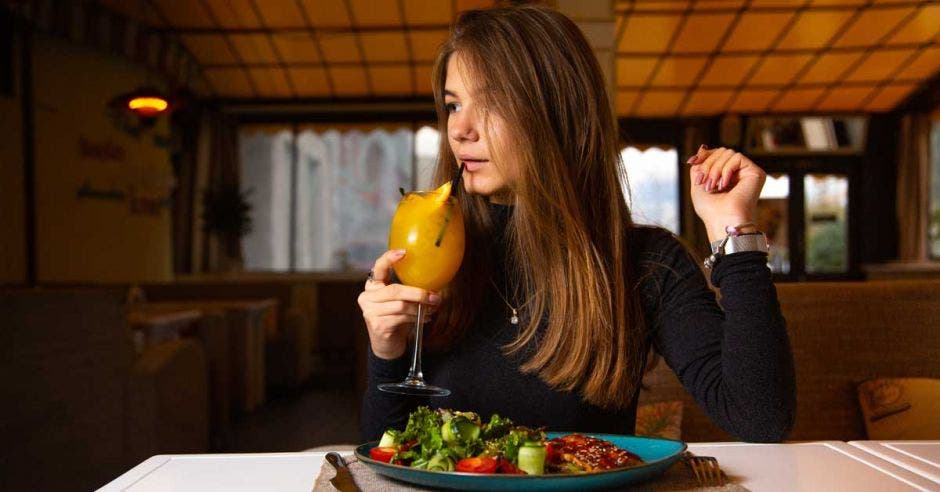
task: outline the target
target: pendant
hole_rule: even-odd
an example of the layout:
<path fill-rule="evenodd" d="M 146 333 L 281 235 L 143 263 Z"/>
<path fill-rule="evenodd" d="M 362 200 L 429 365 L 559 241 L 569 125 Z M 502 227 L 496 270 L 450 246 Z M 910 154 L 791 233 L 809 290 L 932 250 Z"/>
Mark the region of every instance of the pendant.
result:
<path fill-rule="evenodd" d="M 514 307 L 512 310 L 512 315 L 510 319 L 510 323 L 516 326 L 519 322 L 519 318 L 517 314 L 517 311 Z"/>

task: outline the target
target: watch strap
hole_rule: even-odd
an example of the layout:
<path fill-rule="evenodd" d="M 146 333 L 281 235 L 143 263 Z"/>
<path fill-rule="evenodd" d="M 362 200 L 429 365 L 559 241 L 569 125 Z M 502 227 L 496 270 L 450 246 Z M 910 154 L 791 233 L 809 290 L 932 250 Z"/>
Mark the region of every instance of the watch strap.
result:
<path fill-rule="evenodd" d="M 769 245 L 765 233 L 753 233 L 751 234 L 745 234 L 734 236 L 730 236 L 726 240 L 717 241 L 712 243 L 712 252 L 716 254 L 718 246 L 724 241 L 724 247 L 723 254 L 726 255 L 735 253 L 748 251 L 769 252 Z"/>
<path fill-rule="evenodd" d="M 765 234 L 758 231 L 758 233 L 735 235 L 730 235 L 721 240 L 711 243 L 711 247 L 712 253 L 704 262 L 705 267 L 711 269 L 721 257 L 735 253 L 755 251 L 765 253 L 769 253 L 769 245 Z"/>

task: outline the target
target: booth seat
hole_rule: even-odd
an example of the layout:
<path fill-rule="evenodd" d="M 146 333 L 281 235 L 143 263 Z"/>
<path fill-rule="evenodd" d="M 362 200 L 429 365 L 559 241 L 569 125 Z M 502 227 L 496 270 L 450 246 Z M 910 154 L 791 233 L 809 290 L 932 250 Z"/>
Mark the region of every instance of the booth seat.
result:
<path fill-rule="evenodd" d="M 915 280 L 815 283 L 781 283 L 776 286 L 782 310 L 786 320 L 795 363 L 797 390 L 796 420 L 788 440 L 866 440 L 866 428 L 858 397 L 858 387 L 862 382 L 882 378 L 940 378 L 940 280 Z M 738 440 L 721 430 L 702 412 L 666 365 L 660 362 L 644 379 L 645 389 L 641 391 L 640 404 L 677 400 L 683 401 L 682 440 L 693 442 Z"/>
<path fill-rule="evenodd" d="M 156 454 L 205 452 L 208 448 L 208 410 L 206 358 L 200 343 L 192 340 L 170 340 L 136 349 L 126 319 L 124 289 L 38 289 L 0 291 L 0 400 L 0 428 L 5 444 L 0 452 L 4 470 L 3 484 L 5 490 L 93 490 L 144 459 Z"/>

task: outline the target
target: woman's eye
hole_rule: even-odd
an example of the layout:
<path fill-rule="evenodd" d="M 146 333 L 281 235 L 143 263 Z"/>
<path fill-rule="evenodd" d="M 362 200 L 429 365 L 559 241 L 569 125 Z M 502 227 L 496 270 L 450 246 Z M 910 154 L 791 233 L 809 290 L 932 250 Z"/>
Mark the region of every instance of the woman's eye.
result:
<path fill-rule="evenodd" d="M 452 103 L 447 103 L 445 104 L 445 108 L 448 113 L 452 113 L 459 112 L 462 108 L 462 107 L 459 103 L 455 103 L 451 102 Z"/>

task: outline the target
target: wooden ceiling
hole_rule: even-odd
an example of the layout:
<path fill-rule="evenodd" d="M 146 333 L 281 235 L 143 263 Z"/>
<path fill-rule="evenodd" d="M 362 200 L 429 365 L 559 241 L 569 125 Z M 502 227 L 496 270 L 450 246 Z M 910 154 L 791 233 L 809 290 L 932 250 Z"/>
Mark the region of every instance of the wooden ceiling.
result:
<path fill-rule="evenodd" d="M 940 69 L 940 2 L 892 0 L 670 0 L 621 0 L 616 3 L 617 20 L 616 107 L 620 116 L 677 116 L 710 115 L 726 112 L 747 113 L 784 112 L 878 112 L 890 110 Z"/>
<path fill-rule="evenodd" d="M 613 2 L 616 26 L 615 61 L 616 110 L 621 116 L 656 117 L 713 115 L 725 113 L 888 111 L 940 70 L 940 0 L 617 0 Z M 101 4 L 177 37 L 199 62 L 206 81 L 218 98 L 265 99 L 430 96 L 430 72 L 436 50 L 447 36 L 449 25 L 461 11 L 496 4 L 494 0 L 101 0 Z"/>

